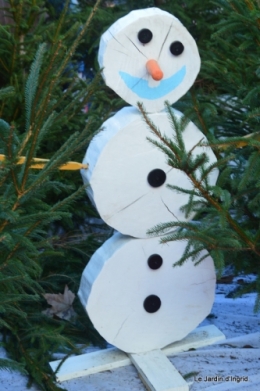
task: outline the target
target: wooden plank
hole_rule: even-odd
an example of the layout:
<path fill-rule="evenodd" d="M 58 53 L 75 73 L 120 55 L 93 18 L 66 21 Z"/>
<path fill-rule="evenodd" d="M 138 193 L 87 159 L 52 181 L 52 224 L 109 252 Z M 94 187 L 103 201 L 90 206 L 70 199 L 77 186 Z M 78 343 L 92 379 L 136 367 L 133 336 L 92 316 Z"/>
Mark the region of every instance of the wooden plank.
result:
<path fill-rule="evenodd" d="M 129 365 L 131 364 L 130 358 L 123 352 L 115 348 L 106 349 L 69 358 L 63 363 L 56 376 L 57 380 L 61 382 L 67 380 L 88 375 Z M 182 340 L 168 346 L 162 350 L 166 356 L 174 355 L 192 348 L 198 348 L 204 346 L 206 346 L 219 341 L 225 339 L 224 335 L 215 325 L 208 325 L 210 326 L 199 327 Z M 50 362 L 51 369 L 55 372 L 61 360 Z"/>
<path fill-rule="evenodd" d="M 130 365 L 131 361 L 127 355 L 123 352 L 117 349 L 113 348 L 107 349 L 85 354 L 68 358 L 62 365 L 59 370 L 56 376 L 57 381 L 61 382 L 67 380 L 84 376 L 125 366 Z M 62 360 L 58 360 L 49 363 L 54 373 Z"/>
<path fill-rule="evenodd" d="M 169 345 L 162 350 L 167 356 L 171 356 L 190 349 L 195 349 L 206 346 L 211 345 L 217 342 L 225 340 L 225 335 L 214 325 L 210 325 L 197 328 L 182 340 Z"/>
<path fill-rule="evenodd" d="M 138 354 L 128 354 L 131 360 L 135 366 L 145 386 L 151 391 L 189 391 L 189 387 L 186 381 L 182 377 L 175 367 L 171 363 L 167 358 L 165 354 L 160 350 L 155 350 L 146 353 Z"/>
<path fill-rule="evenodd" d="M 246 345 L 250 345 L 254 348 L 260 348 L 260 332 L 256 332 L 254 333 L 247 334 L 245 335 L 241 335 L 237 337 L 233 337 L 225 340 L 218 343 L 220 345 L 230 345 L 236 347 L 243 347 Z"/>

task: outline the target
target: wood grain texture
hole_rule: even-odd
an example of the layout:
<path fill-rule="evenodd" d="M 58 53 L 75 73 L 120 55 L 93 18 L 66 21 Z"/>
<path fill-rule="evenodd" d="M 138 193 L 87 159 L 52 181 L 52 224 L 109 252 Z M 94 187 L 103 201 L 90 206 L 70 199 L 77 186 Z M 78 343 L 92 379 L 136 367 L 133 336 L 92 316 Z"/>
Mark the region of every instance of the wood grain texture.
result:
<path fill-rule="evenodd" d="M 89 375 L 92 374 L 125 366 L 130 365 L 132 361 L 130 359 L 127 354 L 115 348 L 110 348 L 104 350 L 88 353 L 73 357 L 69 357 L 62 365 L 56 375 L 57 380 L 61 382 L 67 380 Z M 181 352 L 186 351 L 192 348 L 197 348 L 209 345 L 225 339 L 224 335 L 215 325 L 210 325 L 197 328 L 181 341 L 177 342 L 168 346 L 162 350 L 166 356 L 170 356 L 175 355 Z M 54 373 L 62 360 L 57 360 L 49 363 Z"/>
<path fill-rule="evenodd" d="M 165 354 L 160 350 L 155 350 L 141 354 L 131 354 L 129 355 L 138 372 L 140 377 L 148 390 L 153 391 L 189 391 L 189 387 L 187 383 L 176 369 L 167 358 Z"/>

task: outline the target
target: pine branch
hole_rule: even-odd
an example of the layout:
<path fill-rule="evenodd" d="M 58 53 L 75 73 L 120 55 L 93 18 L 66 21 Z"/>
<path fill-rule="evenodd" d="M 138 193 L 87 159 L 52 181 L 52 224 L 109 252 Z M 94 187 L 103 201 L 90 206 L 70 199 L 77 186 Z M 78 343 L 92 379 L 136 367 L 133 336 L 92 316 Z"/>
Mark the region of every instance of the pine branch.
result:
<path fill-rule="evenodd" d="M 29 374 L 28 373 L 25 369 L 23 365 L 18 363 L 15 361 L 8 359 L 6 359 L 0 358 L 0 371 L 3 370 L 7 370 L 11 372 L 18 371 L 23 374 L 25 375 Z"/>
<path fill-rule="evenodd" d="M 31 115 L 32 107 L 36 92 L 38 86 L 38 82 L 40 70 L 43 61 L 43 57 L 46 51 L 46 44 L 41 44 L 36 54 L 35 59 L 31 67 L 28 79 L 27 80 L 25 88 L 25 98 L 26 120 L 26 125 L 25 129 L 26 133 L 25 138 L 27 138 L 27 132 L 29 131 L 31 120 Z"/>
<path fill-rule="evenodd" d="M 35 59 L 32 65 L 30 74 L 27 81 L 25 93 L 26 95 L 26 102 L 27 118 L 26 127 L 27 133 L 25 137 L 25 140 L 29 139 L 27 134 L 31 131 L 30 127 L 31 109 L 33 99 L 35 95 L 36 89 L 38 85 L 39 70 L 42 64 L 43 60 L 43 55 L 45 50 L 45 46 L 43 43 L 39 48 L 36 54 Z M 33 131 L 32 137 L 31 144 L 25 165 L 23 177 L 21 184 L 21 192 L 23 192 L 28 177 L 30 165 L 34 154 L 38 135 L 40 129 Z M 32 99 L 29 98 L 29 94 L 33 94 Z"/>
<path fill-rule="evenodd" d="M 207 188 L 205 188 L 201 182 L 194 176 L 194 171 L 186 164 L 187 160 L 182 160 L 182 156 L 180 156 L 181 153 L 185 153 L 185 151 L 179 149 L 180 141 L 177 147 L 172 147 L 172 145 L 166 137 L 162 136 L 161 132 L 157 129 L 149 118 L 142 105 L 139 102 L 138 106 L 143 116 L 145 121 L 149 126 L 154 134 L 158 137 L 162 144 L 175 154 L 175 160 L 179 165 L 179 169 L 183 171 L 187 175 L 189 179 L 193 184 L 194 187 L 205 200 L 213 207 L 217 210 L 220 216 L 227 221 L 234 230 L 250 249 L 260 255 L 260 251 L 256 248 L 254 242 L 245 232 L 240 226 L 231 216 L 229 212 L 230 211 L 226 209 L 226 205 L 222 206 L 216 199 L 212 197 Z M 215 257 L 221 264 L 220 260 L 220 256 L 217 251 Z M 174 124 L 174 126 L 178 128 L 181 125 Z M 225 203 L 229 204 L 228 198 Z M 171 110 L 169 106 L 167 110 Z M 200 163 L 203 164 L 203 159 Z M 178 136 L 180 138 L 180 131 Z M 176 168 L 175 164 L 173 168 Z M 184 161 L 184 164 L 181 163 Z"/>

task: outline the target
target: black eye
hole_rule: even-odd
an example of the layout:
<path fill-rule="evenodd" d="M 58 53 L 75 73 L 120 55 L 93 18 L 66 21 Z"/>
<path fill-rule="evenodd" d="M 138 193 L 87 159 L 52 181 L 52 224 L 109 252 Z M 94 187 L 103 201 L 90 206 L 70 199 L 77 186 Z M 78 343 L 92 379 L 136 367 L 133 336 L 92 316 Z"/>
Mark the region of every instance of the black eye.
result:
<path fill-rule="evenodd" d="M 143 29 L 141 30 L 140 30 L 138 34 L 138 38 L 141 43 L 145 44 L 149 43 L 152 39 L 153 35 L 151 31 L 148 29 Z"/>
<path fill-rule="evenodd" d="M 182 43 L 178 41 L 173 42 L 170 46 L 170 52 L 175 56 L 179 56 L 184 51 L 184 47 Z"/>
<path fill-rule="evenodd" d="M 166 174 L 163 170 L 159 169 L 153 169 L 148 175 L 147 179 L 150 186 L 154 187 L 154 188 L 162 186 L 166 180 Z"/>

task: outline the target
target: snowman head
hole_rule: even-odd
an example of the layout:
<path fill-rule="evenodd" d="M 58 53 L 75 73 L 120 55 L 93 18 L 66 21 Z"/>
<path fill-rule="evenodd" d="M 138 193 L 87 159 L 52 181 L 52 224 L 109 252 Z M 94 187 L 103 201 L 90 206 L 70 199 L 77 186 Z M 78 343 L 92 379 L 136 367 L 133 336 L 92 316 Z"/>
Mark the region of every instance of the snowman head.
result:
<path fill-rule="evenodd" d="M 101 37 L 98 59 L 100 66 L 103 70 L 103 76 L 107 85 L 129 104 L 137 107 L 137 102 L 143 102 L 145 109 L 149 112 L 157 112 L 163 110 L 165 100 L 174 103 L 187 92 L 194 82 L 200 68 L 200 58 L 195 41 L 178 19 L 169 13 L 156 8 L 145 9 L 133 11 L 113 24 Z"/>

